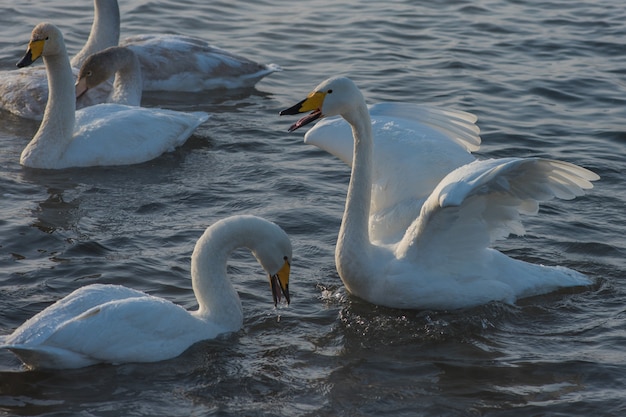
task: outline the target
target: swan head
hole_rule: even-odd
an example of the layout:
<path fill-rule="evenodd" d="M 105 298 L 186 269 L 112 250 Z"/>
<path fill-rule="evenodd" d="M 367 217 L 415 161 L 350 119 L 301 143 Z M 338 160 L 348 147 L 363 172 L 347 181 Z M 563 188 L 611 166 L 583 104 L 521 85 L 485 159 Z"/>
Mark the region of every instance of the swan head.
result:
<path fill-rule="evenodd" d="M 136 59 L 132 50 L 126 47 L 112 46 L 87 57 L 80 68 L 76 83 L 76 98 L 80 98 L 83 95 L 90 89 L 94 88 L 110 79 L 119 69 L 131 64 Z"/>
<path fill-rule="evenodd" d="M 290 301 L 289 285 L 290 271 L 290 262 L 292 255 L 292 248 L 290 242 L 285 233 L 285 237 L 273 242 L 267 241 L 262 245 L 252 250 L 252 252 L 265 271 L 267 271 L 273 299 L 275 306 L 281 301 L 283 296 L 289 305 Z M 284 233 L 280 228 L 280 232 Z"/>
<path fill-rule="evenodd" d="M 291 107 L 280 112 L 279 115 L 293 115 L 308 112 L 312 112 L 300 119 L 289 128 L 290 132 L 321 118 L 339 115 L 347 119 L 356 106 L 366 103 L 363 96 L 354 82 L 346 77 L 334 77 L 326 80 L 321 83 L 303 100 Z"/>
<path fill-rule="evenodd" d="M 43 56 L 50 56 L 65 53 L 65 48 L 62 33 L 55 25 L 48 23 L 40 23 L 33 29 L 26 54 L 24 56 L 17 64 L 20 68 L 28 66 L 35 62 L 39 58 Z"/>
<path fill-rule="evenodd" d="M 290 303 L 289 286 L 290 264 L 289 257 L 285 255 L 283 258 L 284 262 L 282 266 L 279 271 L 274 274 L 269 275 L 270 284 L 272 292 L 273 300 L 276 307 L 281 300 L 283 295 L 288 304 Z"/>

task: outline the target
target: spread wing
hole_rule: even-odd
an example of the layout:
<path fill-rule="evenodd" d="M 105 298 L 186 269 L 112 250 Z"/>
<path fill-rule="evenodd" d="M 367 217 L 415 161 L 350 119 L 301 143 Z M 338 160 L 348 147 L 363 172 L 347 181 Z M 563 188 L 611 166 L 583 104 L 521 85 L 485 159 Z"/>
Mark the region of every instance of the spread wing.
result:
<path fill-rule="evenodd" d="M 583 194 L 585 190 L 594 187 L 590 182 L 599 179 L 596 174 L 588 170 L 566 162 L 536 158 L 506 158 L 472 162 L 452 172 L 442 180 L 423 205 L 420 215 L 407 231 L 397 250 L 398 256 L 417 259 L 444 254 L 449 262 L 465 264 L 480 256 L 481 252 L 497 239 L 505 238 L 511 233 L 522 235 L 524 231 L 520 214 L 537 214 L 540 202 L 555 198 L 572 199 Z"/>

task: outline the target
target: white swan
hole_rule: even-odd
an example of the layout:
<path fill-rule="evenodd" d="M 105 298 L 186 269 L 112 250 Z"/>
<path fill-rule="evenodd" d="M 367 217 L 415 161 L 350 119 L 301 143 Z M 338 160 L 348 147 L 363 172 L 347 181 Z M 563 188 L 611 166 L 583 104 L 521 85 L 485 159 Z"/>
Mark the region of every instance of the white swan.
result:
<path fill-rule="evenodd" d="M 0 72 L 0 108 L 21 117 L 36 120 L 42 119 L 48 96 L 48 85 L 46 73 L 46 69 L 41 67 L 34 67 Z M 117 0 L 94 0 L 94 19 L 88 39 L 84 46 L 72 59 L 71 63 L 73 71 L 76 72 L 86 57 L 104 48 L 118 44 L 120 31 L 119 10 Z M 77 101 L 76 106 L 80 108 L 103 102 L 110 91 L 110 85 L 92 91 Z"/>
<path fill-rule="evenodd" d="M 106 102 L 135 106 L 140 106 L 142 94 L 142 76 L 140 64 L 135 53 L 130 48 L 114 46 L 91 55 L 85 60 L 78 73 L 76 84 L 76 97 L 79 98 L 89 91 L 108 81 L 111 77 L 115 75 L 112 91 Z"/>
<path fill-rule="evenodd" d="M 214 338 L 221 334 L 239 330 L 244 322 L 241 301 L 226 274 L 227 259 L 234 250 L 244 247 L 249 249 L 268 274 L 275 304 L 279 302 L 282 295 L 290 302 L 288 286 L 292 248 L 286 233 L 276 224 L 255 216 L 241 215 L 221 220 L 208 228 L 197 242 L 191 258 L 192 286 L 198 302 L 198 310 L 190 311 L 168 301 L 123 286 L 94 284 L 80 288 L 34 316 L 1 341 L 0 348 L 12 350 L 29 368 L 77 368 L 99 363 L 154 362 L 176 357 L 196 342 Z"/>
<path fill-rule="evenodd" d="M 441 180 L 422 206 L 420 214 L 396 243 L 387 245 L 371 243 L 368 231 L 368 220 L 371 203 L 373 144 L 371 120 L 362 94 L 349 78 L 332 78 L 322 83 L 302 101 L 280 114 L 294 114 L 313 111 L 291 127 L 290 132 L 321 117 L 340 115 L 351 125 L 354 137 L 354 151 L 351 177 L 335 255 L 337 271 L 349 292 L 372 303 L 394 308 L 451 309 L 474 306 L 496 300 L 512 303 L 518 298 L 545 293 L 560 287 L 590 284 L 586 276 L 567 268 L 536 265 L 513 259 L 489 247 L 490 243 L 509 234 L 523 232 L 519 215 L 537 213 L 539 202 L 555 197 L 569 199 L 582 194 L 598 176 L 592 172 L 569 163 L 537 158 L 510 158 L 471 162 L 453 171 Z"/>
<path fill-rule="evenodd" d="M 372 123 L 374 145 L 372 175 L 372 202 L 369 221 L 370 239 L 381 242 L 397 241 L 419 213 L 423 203 L 441 179 L 451 171 L 474 160 L 470 152 L 478 149 L 481 141 L 475 116 L 469 113 L 405 103 L 383 102 L 368 107 Z M 352 167 L 353 143 L 352 129 L 342 117 L 324 118 L 305 134 L 304 142 L 318 147 L 336 156 Z"/>
<path fill-rule="evenodd" d="M 74 82 L 62 34 L 57 27 L 49 23 L 41 23 L 34 28 L 28 50 L 19 65 L 28 65 L 42 55 L 47 70 L 50 93 L 43 120 L 38 131 L 22 153 L 20 163 L 27 167 L 56 169 L 74 167 L 135 164 L 150 160 L 184 143 L 196 128 L 208 118 L 208 114 L 201 112 L 190 113 L 115 104 L 99 104 L 75 111 L 75 91 Z"/>

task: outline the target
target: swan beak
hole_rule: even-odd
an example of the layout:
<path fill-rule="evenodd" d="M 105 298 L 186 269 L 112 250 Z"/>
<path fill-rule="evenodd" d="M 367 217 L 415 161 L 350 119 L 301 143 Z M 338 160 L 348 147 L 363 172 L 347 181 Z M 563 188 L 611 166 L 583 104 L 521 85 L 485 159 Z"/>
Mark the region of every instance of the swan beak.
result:
<path fill-rule="evenodd" d="M 310 93 L 305 99 L 293 106 L 280 112 L 279 115 L 293 115 L 311 111 L 311 113 L 300 119 L 287 130 L 291 132 L 314 121 L 323 117 L 321 109 L 324 99 L 327 93 L 318 91 Z"/>
<path fill-rule="evenodd" d="M 288 304 L 290 303 L 289 286 L 290 264 L 287 257 L 284 257 L 285 262 L 279 271 L 275 274 L 269 276 L 270 283 L 274 302 L 275 306 L 281 301 L 283 294 Z"/>
<path fill-rule="evenodd" d="M 41 39 L 42 40 L 31 40 L 28 47 L 27 51 L 23 58 L 17 63 L 17 67 L 22 68 L 30 65 L 36 61 L 42 54 L 44 46 L 45 40 Z"/>
<path fill-rule="evenodd" d="M 79 98 L 88 91 L 87 81 L 86 78 L 79 78 L 76 83 L 75 88 L 75 94 L 77 99 Z"/>

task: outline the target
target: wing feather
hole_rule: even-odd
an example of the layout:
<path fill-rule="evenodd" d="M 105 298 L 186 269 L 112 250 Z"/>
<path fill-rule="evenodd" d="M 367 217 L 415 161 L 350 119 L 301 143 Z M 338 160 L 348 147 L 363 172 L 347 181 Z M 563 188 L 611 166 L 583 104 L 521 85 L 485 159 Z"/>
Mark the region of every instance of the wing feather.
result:
<path fill-rule="evenodd" d="M 524 231 L 520 214 L 537 214 L 540 202 L 554 198 L 571 199 L 581 195 L 593 186 L 591 182 L 600 178 L 595 173 L 570 163 L 538 158 L 506 158 L 472 162 L 452 172 L 442 180 L 423 205 L 420 215 L 410 227 L 397 248 L 397 256 L 424 259 L 436 253 L 448 253 L 450 262 L 467 263 L 496 240 L 504 238 L 511 234 L 523 235 Z"/>

